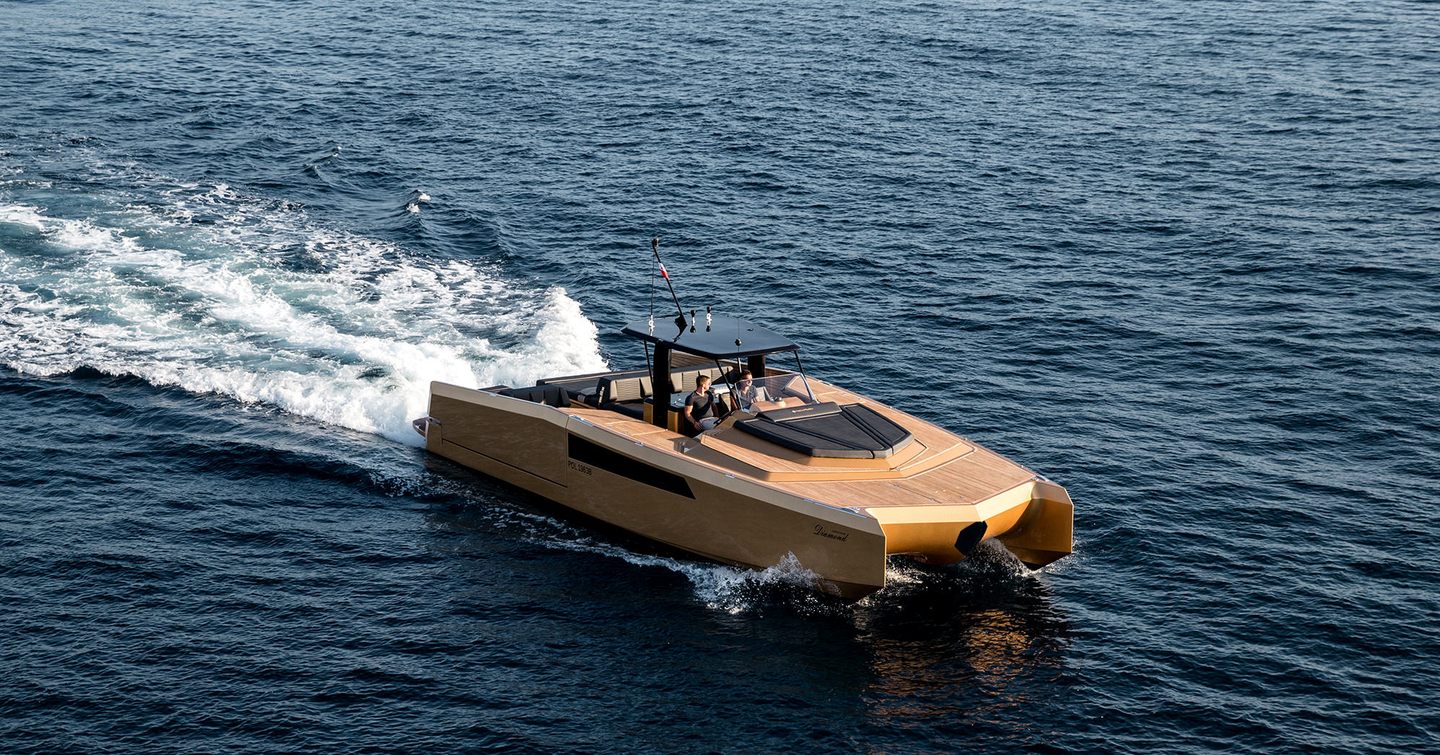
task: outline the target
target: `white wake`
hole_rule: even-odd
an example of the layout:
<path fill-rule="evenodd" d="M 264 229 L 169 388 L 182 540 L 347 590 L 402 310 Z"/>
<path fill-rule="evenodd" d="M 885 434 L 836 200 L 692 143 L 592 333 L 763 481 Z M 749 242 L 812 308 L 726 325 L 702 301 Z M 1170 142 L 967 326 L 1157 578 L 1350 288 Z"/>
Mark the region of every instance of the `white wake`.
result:
<path fill-rule="evenodd" d="M 411 444 L 420 443 L 407 422 L 426 410 L 429 381 L 438 380 L 474 387 L 500 383 L 525 384 L 545 375 L 604 370 L 596 329 L 562 288 L 536 290 L 521 286 L 482 264 L 424 257 L 387 242 L 321 227 L 294 205 L 241 195 L 224 186 L 204 187 L 151 178 L 136 192 L 56 201 L 0 194 L 0 364 L 25 373 L 53 376 L 86 367 L 108 374 L 137 376 L 153 384 L 271 404 L 292 413 Z"/>

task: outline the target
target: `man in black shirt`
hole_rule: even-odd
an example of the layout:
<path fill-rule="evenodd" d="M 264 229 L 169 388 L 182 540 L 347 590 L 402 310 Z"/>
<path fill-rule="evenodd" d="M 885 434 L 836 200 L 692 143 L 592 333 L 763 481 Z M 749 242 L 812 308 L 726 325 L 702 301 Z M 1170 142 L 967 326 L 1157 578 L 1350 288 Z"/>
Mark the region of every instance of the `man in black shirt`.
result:
<path fill-rule="evenodd" d="M 682 430 L 688 435 L 692 437 L 715 426 L 723 416 L 724 410 L 710 390 L 711 378 L 701 373 L 696 379 L 696 390 L 686 397 L 684 411 L 681 417 Z"/>

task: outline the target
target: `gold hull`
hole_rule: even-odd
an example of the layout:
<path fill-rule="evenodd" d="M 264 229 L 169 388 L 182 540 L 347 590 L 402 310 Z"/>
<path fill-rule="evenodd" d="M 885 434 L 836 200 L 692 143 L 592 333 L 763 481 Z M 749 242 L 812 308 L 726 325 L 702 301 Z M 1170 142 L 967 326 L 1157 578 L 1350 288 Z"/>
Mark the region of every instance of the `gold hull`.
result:
<path fill-rule="evenodd" d="M 1070 553 L 1073 506 L 1064 489 L 987 450 L 921 420 L 811 378 L 822 400 L 860 401 L 883 412 L 916 435 L 915 448 L 888 460 L 807 459 L 739 432 L 730 420 L 696 439 L 624 415 L 575 402 L 566 408 L 433 382 L 429 417 L 417 422 L 431 452 L 638 535 L 719 562 L 756 568 L 772 567 L 791 555 L 817 576 L 819 589 L 852 601 L 884 587 L 886 554 L 908 554 L 929 563 L 956 563 L 983 540 L 998 539 L 1025 564 L 1036 568 Z"/>

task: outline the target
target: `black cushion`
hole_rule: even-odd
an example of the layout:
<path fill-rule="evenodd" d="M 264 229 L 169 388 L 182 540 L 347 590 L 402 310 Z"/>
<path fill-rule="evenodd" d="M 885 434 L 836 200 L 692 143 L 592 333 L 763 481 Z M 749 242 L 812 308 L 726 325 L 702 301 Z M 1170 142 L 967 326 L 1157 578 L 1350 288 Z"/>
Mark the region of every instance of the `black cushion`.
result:
<path fill-rule="evenodd" d="M 851 422 L 871 435 L 883 446 L 898 450 L 908 444 L 912 437 L 909 431 L 865 405 L 856 404 L 843 407 L 844 413 Z"/>
<path fill-rule="evenodd" d="M 791 407 L 779 408 L 761 412 L 758 416 L 762 419 L 777 423 L 781 423 L 813 417 L 826 416 L 837 414 L 841 412 L 841 407 L 834 402 L 822 402 L 824 403 L 807 404 Z"/>
<path fill-rule="evenodd" d="M 607 407 L 611 410 L 618 412 L 636 419 L 643 419 L 644 415 L 643 404 L 625 403 L 612 403 Z"/>
<path fill-rule="evenodd" d="M 605 406 L 617 400 L 617 391 L 613 389 L 614 384 L 624 381 L 630 381 L 648 377 L 649 371 L 642 369 L 635 369 L 609 373 L 598 378 L 595 383 L 596 405 Z M 638 391 L 643 395 L 645 391 L 642 384 Z"/>
<path fill-rule="evenodd" d="M 512 388 L 499 392 L 503 395 L 545 404 L 556 407 L 566 407 L 570 405 L 568 392 L 556 385 L 539 385 L 528 387 Z"/>
<path fill-rule="evenodd" d="M 877 412 L 858 404 L 838 406 L 832 402 L 765 412 L 754 418 L 735 423 L 743 431 L 782 446 L 813 457 L 830 458 L 887 458 L 908 445 L 913 439 L 911 433 Z M 794 410 L 813 409 L 808 413 Z"/>

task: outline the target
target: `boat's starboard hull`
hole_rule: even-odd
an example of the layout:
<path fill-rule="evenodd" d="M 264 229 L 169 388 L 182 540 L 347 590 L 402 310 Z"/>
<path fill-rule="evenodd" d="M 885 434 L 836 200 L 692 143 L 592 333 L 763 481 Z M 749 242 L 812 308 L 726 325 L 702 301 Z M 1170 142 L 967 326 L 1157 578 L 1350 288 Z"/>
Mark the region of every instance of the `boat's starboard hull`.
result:
<path fill-rule="evenodd" d="M 733 475 L 690 462 L 682 453 L 668 453 L 625 439 L 582 419 L 542 404 L 436 383 L 433 388 L 426 442 L 428 450 L 632 533 L 719 562 L 763 569 L 793 559 L 816 576 L 820 589 L 853 601 L 884 586 L 885 535 L 877 521 L 863 513 L 806 500 Z"/>

